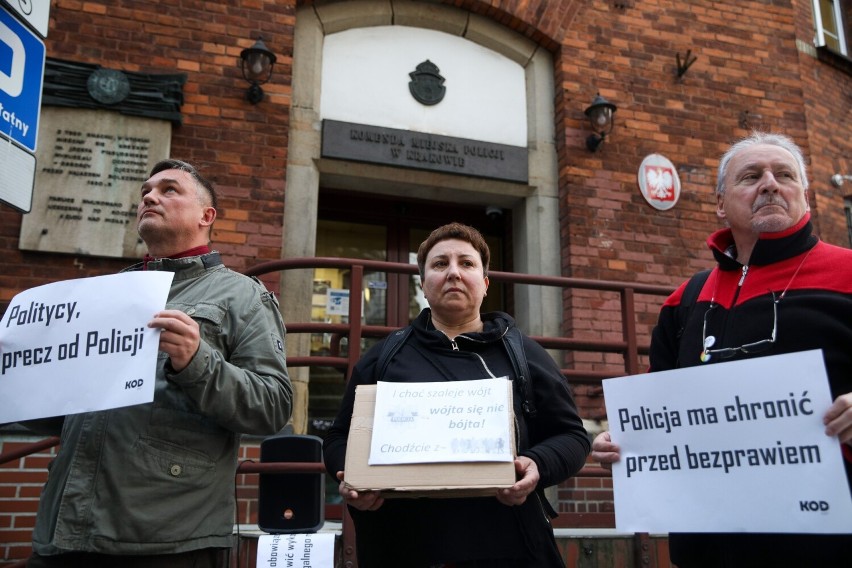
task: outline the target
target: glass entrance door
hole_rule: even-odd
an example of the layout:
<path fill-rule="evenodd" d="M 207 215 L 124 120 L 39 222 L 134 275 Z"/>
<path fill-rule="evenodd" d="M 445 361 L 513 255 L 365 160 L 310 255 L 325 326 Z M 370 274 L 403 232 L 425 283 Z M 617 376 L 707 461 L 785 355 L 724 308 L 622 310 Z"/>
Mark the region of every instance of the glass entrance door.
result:
<path fill-rule="evenodd" d="M 475 227 L 483 233 L 491 249 L 491 270 L 506 270 L 504 261 L 507 238 L 505 227 L 511 226 L 506 214 L 497 220 L 486 216 L 486 206 L 464 206 L 331 190 L 320 190 L 316 242 L 316 256 L 366 259 L 416 264 L 417 249 L 433 229 L 452 221 L 462 222 Z M 403 327 L 416 317 L 426 305 L 419 284 L 419 276 L 390 274 L 382 272 L 365 272 L 361 298 L 365 325 Z M 309 433 L 322 437 L 336 414 L 346 384 L 342 370 L 330 368 L 311 368 L 308 413 Z M 358 300 L 356 292 L 348 293 L 350 283 L 348 269 L 317 268 L 314 273 L 314 290 L 312 304 L 312 319 L 317 322 L 348 323 L 348 308 L 336 299 Z M 508 310 L 504 300 L 508 295 L 502 287 L 492 283 L 482 311 Z M 314 334 L 311 343 L 311 355 L 327 355 L 333 338 L 329 334 Z M 378 340 L 366 338 L 361 345 L 363 353 Z"/>

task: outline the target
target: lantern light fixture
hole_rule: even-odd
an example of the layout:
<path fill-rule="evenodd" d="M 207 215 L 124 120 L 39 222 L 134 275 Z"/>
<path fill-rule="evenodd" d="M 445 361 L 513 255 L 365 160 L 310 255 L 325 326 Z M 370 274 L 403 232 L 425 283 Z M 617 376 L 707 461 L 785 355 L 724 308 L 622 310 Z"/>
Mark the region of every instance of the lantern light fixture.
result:
<path fill-rule="evenodd" d="M 251 84 L 246 94 L 246 99 L 253 105 L 258 103 L 263 100 L 264 94 L 261 85 L 269 81 L 271 77 L 274 64 L 277 59 L 276 55 L 266 47 L 261 37 L 258 37 L 257 41 L 252 47 L 244 49 L 240 54 L 242 74 L 245 80 Z"/>
<path fill-rule="evenodd" d="M 617 106 L 607 100 L 598 93 L 590 106 L 585 109 L 585 114 L 588 118 L 595 133 L 589 136 L 586 141 L 587 149 L 594 153 L 612 131 L 614 124 L 614 114 L 617 110 Z"/>

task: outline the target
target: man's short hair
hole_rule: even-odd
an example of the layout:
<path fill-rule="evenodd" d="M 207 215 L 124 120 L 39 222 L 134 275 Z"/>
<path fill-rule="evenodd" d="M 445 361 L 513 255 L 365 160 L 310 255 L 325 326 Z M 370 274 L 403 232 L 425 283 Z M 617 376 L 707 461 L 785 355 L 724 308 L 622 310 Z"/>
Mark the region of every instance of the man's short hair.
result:
<path fill-rule="evenodd" d="M 479 231 L 472 227 L 456 222 L 454 222 L 440 227 L 434 230 L 420 246 L 417 255 L 417 260 L 421 278 L 424 276 L 426 259 L 430 250 L 441 241 L 453 239 L 461 240 L 470 243 L 479 253 L 483 267 L 484 275 L 487 276 L 489 267 L 490 257 L 490 250 L 484 238 Z"/>
<path fill-rule="evenodd" d="M 721 158 L 718 168 L 716 190 L 716 196 L 723 196 L 725 191 L 724 183 L 730 160 L 741 151 L 756 145 L 773 145 L 783 148 L 792 154 L 798 165 L 800 180 L 804 190 L 808 189 L 807 171 L 803 154 L 801 150 L 790 137 L 782 134 L 754 131 L 747 137 L 733 144 Z"/>
<path fill-rule="evenodd" d="M 216 192 L 212 183 L 207 179 L 199 174 L 198 170 L 189 163 L 175 159 L 166 159 L 158 162 L 154 165 L 149 174 L 149 178 L 165 170 L 175 169 L 189 173 L 198 186 L 202 187 L 213 208 L 217 209 L 218 202 Z"/>

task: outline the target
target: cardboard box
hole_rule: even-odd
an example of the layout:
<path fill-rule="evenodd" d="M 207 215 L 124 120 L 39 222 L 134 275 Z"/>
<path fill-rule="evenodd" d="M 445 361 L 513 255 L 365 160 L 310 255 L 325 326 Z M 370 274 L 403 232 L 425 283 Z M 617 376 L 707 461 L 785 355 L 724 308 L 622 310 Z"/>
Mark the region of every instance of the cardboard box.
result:
<path fill-rule="evenodd" d="M 471 462 L 376 465 L 372 466 L 368 464 L 371 443 L 376 393 L 376 385 L 358 385 L 356 393 L 346 455 L 345 484 L 357 491 L 370 490 L 379 491 L 383 497 L 458 497 L 495 495 L 498 489 L 512 486 L 516 479 L 513 462 Z M 512 382 L 507 380 L 509 407 L 510 432 L 514 432 L 514 418 L 512 410 Z M 512 454 L 516 456 L 514 437 L 512 443 Z"/>

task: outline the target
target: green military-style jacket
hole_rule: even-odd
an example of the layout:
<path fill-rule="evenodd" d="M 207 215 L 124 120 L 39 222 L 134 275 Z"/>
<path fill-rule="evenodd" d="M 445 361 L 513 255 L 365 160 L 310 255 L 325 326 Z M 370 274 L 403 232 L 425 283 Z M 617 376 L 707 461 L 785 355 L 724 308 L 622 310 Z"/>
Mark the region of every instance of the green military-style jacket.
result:
<path fill-rule="evenodd" d="M 210 547 L 231 547 L 235 516 L 234 481 L 241 433 L 269 436 L 283 429 L 291 414 L 292 390 L 285 364 L 284 326 L 276 300 L 258 281 L 225 268 L 217 252 L 181 259 L 159 259 L 148 263 L 147 270 L 172 270 L 174 277 L 166 308 L 184 311 L 200 324 L 201 346 L 187 367 L 175 373 L 166 354 L 159 352 L 153 403 L 67 416 L 62 423 L 60 451 L 51 464 L 49 477 L 42 494 L 33 538 L 33 549 L 42 556 L 72 551 L 88 551 L 112 554 L 169 554 Z"/>

